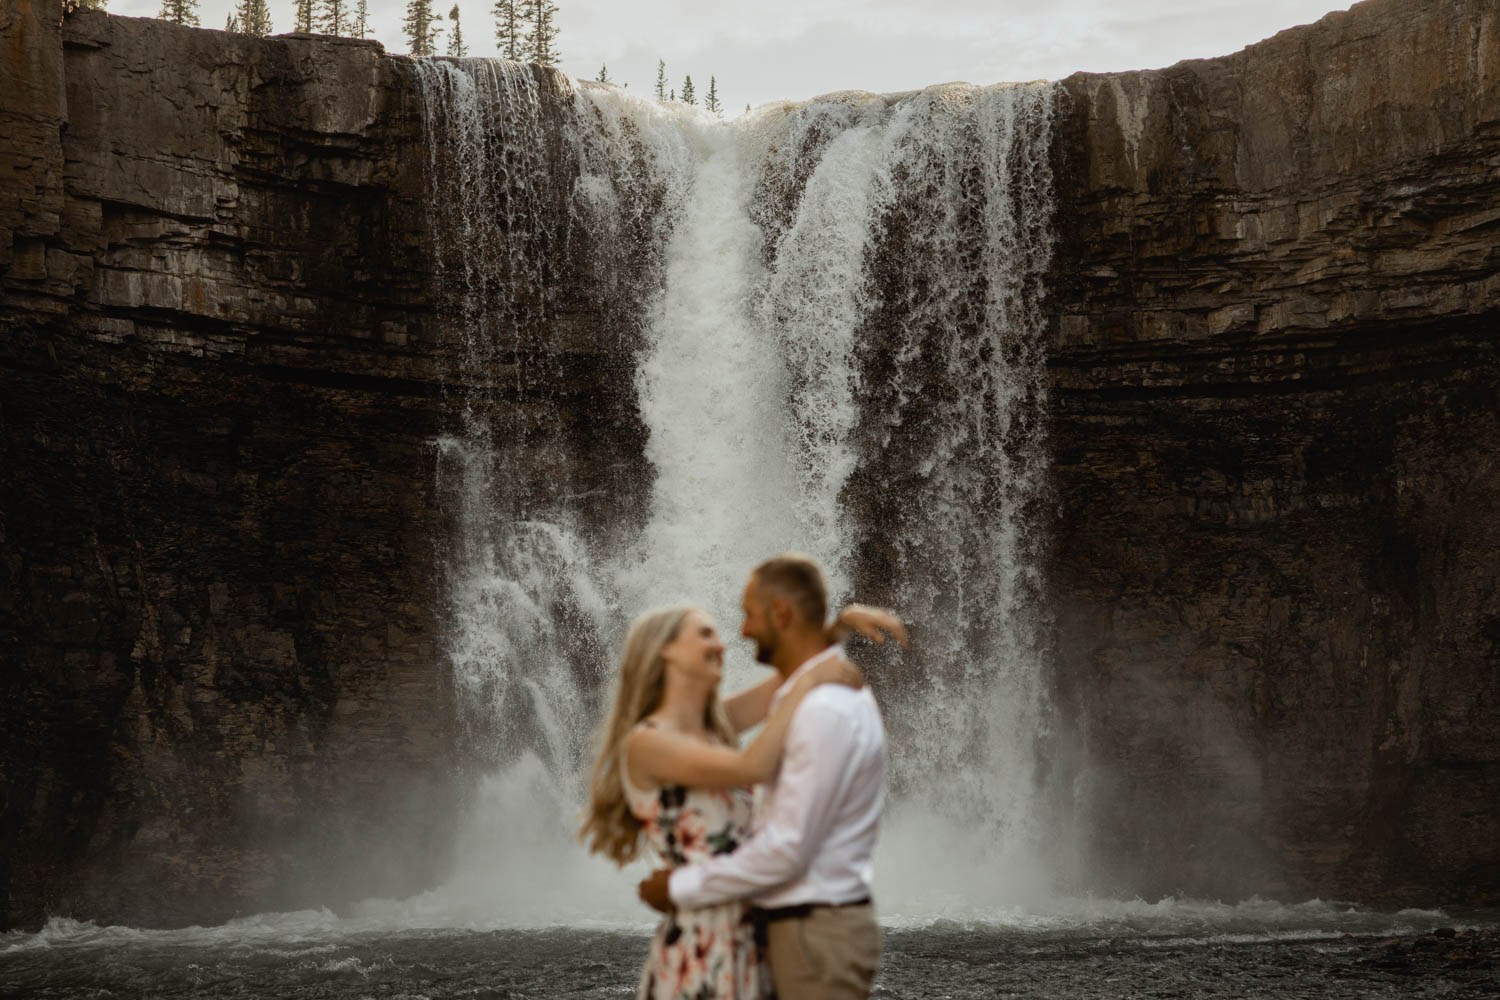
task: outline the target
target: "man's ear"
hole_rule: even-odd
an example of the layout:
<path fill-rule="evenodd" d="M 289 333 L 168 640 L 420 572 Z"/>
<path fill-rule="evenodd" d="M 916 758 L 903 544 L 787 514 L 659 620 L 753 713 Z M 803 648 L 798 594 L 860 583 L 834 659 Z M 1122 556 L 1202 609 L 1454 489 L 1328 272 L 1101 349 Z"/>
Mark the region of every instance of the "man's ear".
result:
<path fill-rule="evenodd" d="M 779 630 L 785 630 L 789 625 L 793 617 L 792 610 L 788 601 L 782 596 L 772 594 L 770 600 L 770 607 L 773 621 Z"/>

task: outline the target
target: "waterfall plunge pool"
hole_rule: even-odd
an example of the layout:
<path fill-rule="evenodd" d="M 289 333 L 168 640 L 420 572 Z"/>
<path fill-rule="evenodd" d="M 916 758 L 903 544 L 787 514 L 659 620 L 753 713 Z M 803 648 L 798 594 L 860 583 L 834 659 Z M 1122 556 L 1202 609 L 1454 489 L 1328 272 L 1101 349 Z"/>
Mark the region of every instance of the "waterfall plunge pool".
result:
<path fill-rule="evenodd" d="M 1276 997 L 1492 997 L 1500 986 L 1500 914 L 1412 910 L 1382 914 L 1342 904 L 1315 902 L 1291 905 L 1254 901 L 1233 905 L 1166 900 L 1157 903 L 1075 900 L 1031 912 L 994 913 L 981 920 L 889 919 L 876 997 Z M 40 933 L 0 935 L 0 994 L 4 996 L 61 997 L 496 998 L 619 997 L 632 995 L 650 929 L 649 923 L 540 928 L 393 926 L 392 904 L 368 904 L 347 918 L 324 911 L 260 915 L 212 928 L 144 930 L 53 920 Z"/>

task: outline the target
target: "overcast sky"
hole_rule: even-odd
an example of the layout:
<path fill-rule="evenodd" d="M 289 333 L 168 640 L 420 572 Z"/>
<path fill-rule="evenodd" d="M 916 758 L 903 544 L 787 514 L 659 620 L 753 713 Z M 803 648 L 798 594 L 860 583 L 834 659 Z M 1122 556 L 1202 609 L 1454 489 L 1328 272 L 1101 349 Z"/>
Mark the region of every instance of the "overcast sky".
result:
<path fill-rule="evenodd" d="M 666 61 L 670 85 L 680 88 L 683 77 L 691 74 L 701 97 L 711 75 L 717 77 L 721 98 L 730 112 L 778 99 L 803 99 L 838 90 L 900 91 L 956 80 L 980 83 L 1060 78 L 1075 72 L 1160 68 L 1183 59 L 1228 54 L 1286 28 L 1314 21 L 1329 11 L 1349 9 L 1347 0 L 828 0 L 762 0 L 730 4 L 708 0 L 558 0 L 562 67 L 575 77 L 595 77 L 604 63 L 612 80 L 648 92 L 655 80 L 658 57 Z M 461 22 L 471 56 L 495 53 L 489 0 L 460 0 Z M 405 0 L 368 0 L 373 33 L 393 53 L 407 50 L 399 28 Z M 232 0 L 200 0 L 199 16 L 204 27 L 223 27 Z M 122 15 L 155 16 L 161 0 L 110 0 L 109 11 Z M 270 0 L 274 31 L 293 28 L 294 0 Z M 441 16 L 454 0 L 433 0 Z"/>

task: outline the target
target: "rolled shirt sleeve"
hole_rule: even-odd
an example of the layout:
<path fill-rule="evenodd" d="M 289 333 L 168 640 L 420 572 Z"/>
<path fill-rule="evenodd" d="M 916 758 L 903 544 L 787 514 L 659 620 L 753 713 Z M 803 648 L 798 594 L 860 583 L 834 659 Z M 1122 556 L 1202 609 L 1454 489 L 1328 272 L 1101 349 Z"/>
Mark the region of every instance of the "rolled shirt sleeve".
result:
<path fill-rule="evenodd" d="M 679 868 L 670 877 L 669 890 L 673 903 L 680 908 L 696 908 L 757 895 L 799 877 L 808 867 L 818 847 L 832 824 L 843 774 L 847 731 L 837 711 L 824 704 L 814 689 L 797 708 L 787 734 L 779 775 L 762 822 L 753 836 L 733 852 Z"/>

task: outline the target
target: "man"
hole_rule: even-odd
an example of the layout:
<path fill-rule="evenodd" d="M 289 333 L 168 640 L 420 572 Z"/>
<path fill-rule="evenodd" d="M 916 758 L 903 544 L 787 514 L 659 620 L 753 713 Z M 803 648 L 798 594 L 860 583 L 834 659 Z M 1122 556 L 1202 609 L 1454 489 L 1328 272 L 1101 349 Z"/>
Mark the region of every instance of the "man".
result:
<path fill-rule="evenodd" d="M 658 910 L 700 907 L 739 898 L 754 898 L 766 927 L 769 965 L 780 1000 L 811 998 L 865 998 L 871 991 L 879 959 L 880 936 L 870 895 L 871 859 L 884 798 L 884 732 L 879 710 L 869 689 L 826 683 L 807 694 L 790 723 L 778 774 L 771 780 L 756 833 L 733 853 L 672 870 L 660 869 L 640 884 L 640 897 Z M 758 660 L 774 667 L 785 678 L 776 698 L 788 690 L 799 674 L 842 649 L 827 642 L 827 593 L 821 570 L 809 557 L 788 553 L 765 562 L 752 572 L 744 594 L 742 635 L 756 643 Z"/>

